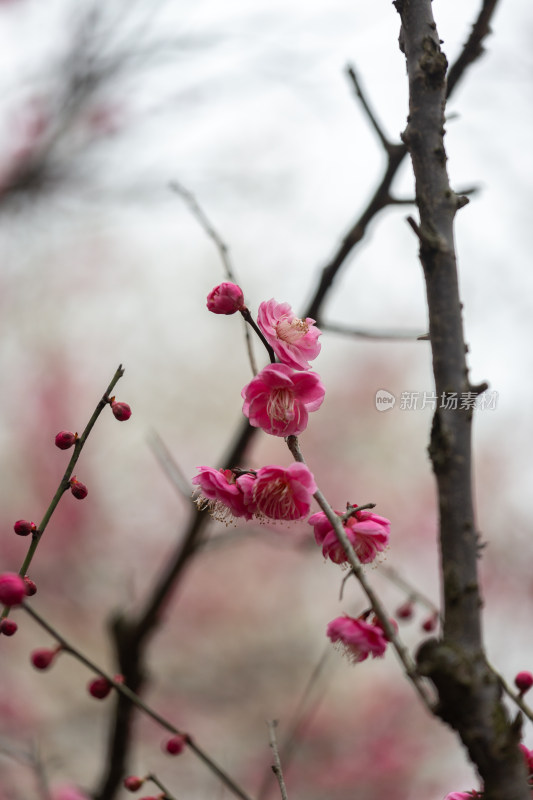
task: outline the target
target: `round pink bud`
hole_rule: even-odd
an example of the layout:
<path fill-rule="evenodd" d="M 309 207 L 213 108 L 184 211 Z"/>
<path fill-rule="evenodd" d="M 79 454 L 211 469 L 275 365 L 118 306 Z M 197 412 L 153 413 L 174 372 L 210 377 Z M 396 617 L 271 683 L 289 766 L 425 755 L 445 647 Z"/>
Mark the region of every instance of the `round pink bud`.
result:
<path fill-rule="evenodd" d="M 13 621 L 9 619 L 5 618 L 0 621 L 0 633 L 7 636 L 11 636 L 15 634 L 19 626 Z"/>
<path fill-rule="evenodd" d="M 88 685 L 88 690 L 90 694 L 94 697 L 98 699 L 103 699 L 108 696 L 112 688 L 112 684 L 104 677 L 98 677 L 90 682 Z"/>
<path fill-rule="evenodd" d="M 132 413 L 130 406 L 126 403 L 122 402 L 112 401 L 111 406 L 113 414 L 117 420 L 121 421 L 125 421 L 129 419 Z"/>
<path fill-rule="evenodd" d="M 401 620 L 405 620 L 406 621 L 411 619 L 413 615 L 414 611 L 414 607 L 412 601 L 408 600 L 397 608 L 396 612 L 396 617 Z"/>
<path fill-rule="evenodd" d="M 83 499 L 87 496 L 88 492 L 87 488 L 84 484 L 77 480 L 74 475 L 70 480 L 70 484 L 71 492 L 74 497 L 78 499 Z"/>
<path fill-rule="evenodd" d="M 164 750 L 168 753 L 172 755 L 177 755 L 181 753 L 184 749 L 187 743 L 187 739 L 185 735 L 176 735 L 168 739 L 164 744 Z"/>
<path fill-rule="evenodd" d="M 523 694 L 529 690 L 533 684 L 533 676 L 530 672 L 526 671 L 521 671 L 515 676 L 514 682 L 520 693 Z"/>
<path fill-rule="evenodd" d="M 136 776 L 127 776 L 124 781 L 124 787 L 130 791 L 134 792 L 138 790 L 142 786 L 144 782 L 144 778 L 140 778 Z"/>
<path fill-rule="evenodd" d="M 37 530 L 35 523 L 25 520 L 17 520 L 14 525 L 14 532 L 21 536 L 26 536 L 32 533 Z"/>
<path fill-rule="evenodd" d="M 64 450 L 68 449 L 75 444 L 77 438 L 77 434 L 69 431 L 60 431 L 55 438 L 55 444 L 59 449 Z"/>
<path fill-rule="evenodd" d="M 26 595 L 31 596 L 35 595 L 37 591 L 37 587 L 34 581 L 25 575 L 23 579 L 26 587 Z"/>
<path fill-rule="evenodd" d="M 31 655 L 31 662 L 36 669 L 43 670 L 47 669 L 51 665 L 59 651 L 58 649 L 43 649 L 34 650 Z"/>
<path fill-rule="evenodd" d="M 7 606 L 12 606 L 20 604 L 26 596 L 26 586 L 22 577 L 15 573 L 4 573 L 0 575 L 0 603 Z"/>
<path fill-rule="evenodd" d="M 207 309 L 216 314 L 230 315 L 245 309 L 244 298 L 243 293 L 240 287 L 233 283 L 226 282 L 215 287 L 207 296 Z"/>

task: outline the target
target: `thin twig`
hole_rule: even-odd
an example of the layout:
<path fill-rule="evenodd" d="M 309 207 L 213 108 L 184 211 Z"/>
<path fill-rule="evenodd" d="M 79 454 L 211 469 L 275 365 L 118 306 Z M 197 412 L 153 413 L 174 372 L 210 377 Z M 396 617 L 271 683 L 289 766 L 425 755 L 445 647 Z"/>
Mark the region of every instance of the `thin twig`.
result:
<path fill-rule="evenodd" d="M 420 330 L 382 329 L 377 329 L 373 330 L 346 326 L 336 323 L 325 322 L 321 320 L 321 331 L 334 333 L 371 340 L 382 341 L 417 341 L 420 336 Z"/>
<path fill-rule="evenodd" d="M 489 665 L 492 671 L 500 683 L 503 690 L 521 710 L 530 721 L 533 721 L 533 710 L 525 703 L 522 695 L 514 690 L 510 686 L 499 672 L 491 665 Z"/>
<path fill-rule="evenodd" d="M 346 71 L 353 85 L 356 94 L 365 112 L 372 127 L 376 133 L 386 151 L 389 152 L 393 146 L 386 136 L 375 115 L 369 105 L 353 67 L 348 64 Z"/>
<path fill-rule="evenodd" d="M 220 255 L 226 275 L 229 281 L 233 283 L 237 283 L 229 254 L 229 248 L 214 227 L 192 192 L 187 189 L 177 181 L 174 180 L 169 183 L 171 189 L 181 196 L 189 208 L 189 209 L 207 235 L 214 243 Z M 247 350 L 251 368 L 254 376 L 257 374 L 257 367 L 253 350 L 251 336 L 248 328 L 245 322 L 244 329 Z"/>
<path fill-rule="evenodd" d="M 279 784 L 281 796 L 282 800 L 288 800 L 288 798 L 281 765 L 277 743 L 276 734 L 276 728 L 278 724 L 278 720 L 272 720 L 268 722 L 270 746 L 272 748 L 274 760 L 274 764 L 271 768 L 276 777 Z"/>
<path fill-rule="evenodd" d="M 149 773 L 146 777 L 146 779 L 151 781 L 163 792 L 164 796 L 161 800 L 177 800 L 168 790 L 158 777 L 153 773 Z"/>
<path fill-rule="evenodd" d="M 134 692 L 125 684 L 120 682 L 103 670 L 80 650 L 73 645 L 33 608 L 28 602 L 24 601 L 21 606 L 34 620 L 56 640 L 61 647 L 62 652 L 70 654 L 91 671 L 103 678 L 122 696 L 166 730 L 176 735 L 180 735 L 184 737 L 187 745 L 224 784 L 233 794 L 243 800 L 251 800 L 250 796 L 196 744 L 188 734 L 178 728 L 148 705 Z"/>
<path fill-rule="evenodd" d="M 401 641 L 384 607 L 368 581 L 362 565 L 345 532 L 342 520 L 335 512 L 319 489 L 314 494 L 315 499 L 326 515 L 334 530 L 337 538 L 343 547 L 354 574 L 366 595 L 374 611 L 387 638 L 391 643 L 403 665 L 406 674 L 416 690 L 425 706 L 430 712 L 434 714 L 434 701 L 429 693 L 428 687 L 418 672 L 416 666 L 407 649 Z M 301 463 L 305 462 L 296 436 L 288 436 L 286 442 L 295 460 Z"/>
<path fill-rule="evenodd" d="M 378 564 L 378 571 L 384 575 L 389 581 L 403 590 L 408 594 L 411 599 L 426 607 L 431 612 L 439 616 L 439 610 L 435 604 L 425 595 L 416 588 L 409 582 L 394 568 L 384 564 Z"/>
<path fill-rule="evenodd" d="M 191 499 L 191 486 L 180 467 L 170 452 L 164 441 L 156 431 L 152 431 L 149 437 L 149 446 L 162 469 L 172 484 L 183 497 L 190 501 Z"/>
<path fill-rule="evenodd" d="M 84 445 L 99 415 L 109 402 L 111 394 L 117 382 L 124 375 L 124 368 L 120 364 L 112 379 L 95 409 L 81 436 L 77 438 L 71 458 L 57 489 L 37 529 L 32 535 L 32 539 L 22 564 L 19 570 L 19 574 L 24 577 L 27 573 L 42 536 L 63 494 L 68 490 L 71 477 Z M 9 607 L 4 607 L 1 618 L 7 617 L 9 613 Z"/>

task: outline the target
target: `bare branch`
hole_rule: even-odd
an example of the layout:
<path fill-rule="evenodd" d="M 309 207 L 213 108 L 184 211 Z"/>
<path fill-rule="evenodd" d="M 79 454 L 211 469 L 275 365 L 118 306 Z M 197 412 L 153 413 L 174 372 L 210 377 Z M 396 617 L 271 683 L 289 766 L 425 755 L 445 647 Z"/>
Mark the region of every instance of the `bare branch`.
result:
<path fill-rule="evenodd" d="M 353 85 L 354 90 L 367 116 L 372 127 L 376 133 L 384 148 L 387 153 L 390 153 L 394 145 L 389 141 L 377 119 L 370 107 L 361 86 L 354 69 L 351 65 L 347 65 L 346 71 Z"/>
<path fill-rule="evenodd" d="M 278 724 L 277 720 L 268 721 L 270 747 L 272 748 L 274 760 L 274 765 L 272 765 L 272 770 L 278 781 L 282 800 L 288 800 L 288 797 L 284 780 L 279 754 L 276 737 L 276 728 Z"/>
<path fill-rule="evenodd" d="M 190 502 L 191 498 L 191 486 L 180 467 L 172 455 L 164 442 L 157 432 L 153 431 L 150 435 L 149 440 L 150 447 L 162 469 L 169 479 L 172 484 L 183 497 Z"/>
<path fill-rule="evenodd" d="M 388 330 L 380 329 L 371 330 L 346 326 L 340 324 L 330 323 L 322 321 L 321 326 L 322 331 L 326 331 L 368 340 L 385 341 L 415 341 L 419 340 L 421 335 L 419 331 L 409 330 L 392 329 Z"/>

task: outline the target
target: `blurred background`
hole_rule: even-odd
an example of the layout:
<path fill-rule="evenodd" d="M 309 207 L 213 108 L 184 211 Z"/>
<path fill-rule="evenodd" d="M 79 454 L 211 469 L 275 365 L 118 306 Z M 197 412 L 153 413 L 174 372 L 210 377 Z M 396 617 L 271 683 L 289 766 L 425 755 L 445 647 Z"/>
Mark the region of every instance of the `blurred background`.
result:
<path fill-rule="evenodd" d="M 230 249 L 234 269 L 252 313 L 271 296 L 302 312 L 321 273 L 381 179 L 385 155 L 354 95 L 344 69 L 351 62 L 388 137 L 397 142 L 408 112 L 405 61 L 398 48 L 399 19 L 391 3 L 327 0 L 271 2 L 142 0 L 95 2 L 4 0 L 0 4 L 0 352 L 1 569 L 18 570 L 28 546 L 11 528 L 19 517 L 40 522 L 70 456 L 54 447 L 54 436 L 61 428 L 81 432 L 119 363 L 127 368 L 115 394 L 134 409 L 126 425 L 103 413 L 83 452 L 75 473 L 90 489 L 85 502 L 65 495 L 41 543 L 30 572 L 39 589 L 35 607 L 105 667 L 114 670 L 105 624 L 111 609 L 138 607 L 181 538 L 189 507 L 163 472 L 149 441 L 157 432 L 190 483 L 198 464 L 217 464 L 241 418 L 241 388 L 251 377 L 240 319 L 210 315 L 205 308 L 206 293 L 225 278 L 219 252 L 170 183 L 176 180 L 192 192 Z M 256 797 L 270 770 L 267 719 L 279 718 L 279 740 L 301 720 L 285 775 L 292 800 L 354 797 L 363 800 L 440 800 L 447 792 L 478 787 L 475 776 L 454 736 L 424 712 L 393 655 L 354 667 L 327 646 L 325 627 L 333 617 L 365 608 L 357 588 L 348 584 L 340 601 L 341 571 L 322 557 L 306 524 L 287 527 L 240 525 L 234 529 L 211 523 L 212 544 L 191 565 L 151 646 L 149 701 L 194 737 Z M 478 188 L 456 223 L 461 287 L 472 382 L 488 381 L 496 403 L 474 417 L 478 527 L 487 544 L 482 562 L 488 655 L 508 680 L 533 664 L 530 624 L 532 533 L 526 502 L 532 477 L 531 357 L 532 311 L 531 233 L 533 12 L 527 0 L 501 0 L 485 56 L 469 70 L 449 105 L 446 144 L 454 189 Z M 335 507 L 372 502 L 393 523 L 386 563 L 437 603 L 439 594 L 434 485 L 427 453 L 431 408 L 401 409 L 401 393 L 433 391 L 428 342 L 371 340 L 324 331 L 317 369 L 326 387 L 326 400 L 300 440 L 317 482 Z M 0 641 L 0 800 L 41 800 L 38 763 L 52 788 L 67 781 L 91 790 L 101 775 L 111 704 L 87 696 L 88 671 L 64 655 L 48 673 L 35 673 L 29 662 L 30 650 L 51 645 L 45 634 L 19 613 L 17 636 Z M 405 221 L 411 206 L 394 206 L 373 220 L 366 239 L 345 264 L 323 308 L 324 322 L 371 331 L 427 332 L 424 287 L 415 238 Z M 160 752 L 161 730 L 139 719 L 131 772 L 155 771 L 178 797 L 230 796 L 189 752 L 173 760 Z M 434 0 L 434 14 L 449 62 L 458 56 L 480 3 Z M 254 441 L 249 467 L 291 462 L 283 441 L 260 435 Z M 378 568 L 370 575 L 392 613 L 407 597 Z M 424 639 L 421 608 L 401 630 L 413 649 Z M 399 198 L 414 196 L 410 167 L 406 160 L 392 188 Z M 398 398 L 394 409 L 378 412 L 374 398 L 381 388 Z M 325 651 L 329 652 L 317 678 L 308 684 Z M 526 725 L 525 742 L 533 747 L 533 731 Z M 272 783 L 261 797 L 278 796 Z"/>

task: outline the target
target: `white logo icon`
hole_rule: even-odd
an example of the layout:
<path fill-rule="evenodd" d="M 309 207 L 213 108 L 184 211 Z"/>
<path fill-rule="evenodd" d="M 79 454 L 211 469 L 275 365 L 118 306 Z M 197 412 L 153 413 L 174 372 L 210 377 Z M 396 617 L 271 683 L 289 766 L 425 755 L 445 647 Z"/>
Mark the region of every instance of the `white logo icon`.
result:
<path fill-rule="evenodd" d="M 377 410 L 381 412 L 391 410 L 394 406 L 396 402 L 396 397 L 391 393 L 384 389 L 380 389 L 376 392 L 375 399 L 375 405 Z"/>

